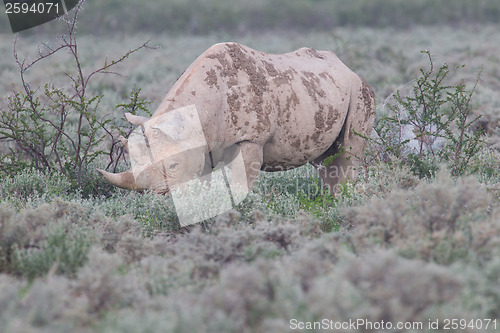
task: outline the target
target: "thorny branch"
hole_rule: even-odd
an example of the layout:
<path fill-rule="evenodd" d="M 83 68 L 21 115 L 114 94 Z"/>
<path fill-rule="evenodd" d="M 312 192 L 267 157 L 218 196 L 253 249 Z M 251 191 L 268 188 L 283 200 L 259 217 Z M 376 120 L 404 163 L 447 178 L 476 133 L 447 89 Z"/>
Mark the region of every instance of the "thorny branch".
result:
<path fill-rule="evenodd" d="M 97 108 L 102 96 L 95 96 L 87 97 L 89 81 L 98 74 L 119 74 L 111 69 L 115 66 L 123 62 L 131 55 L 143 49 L 153 49 L 149 40 L 116 59 L 109 61 L 106 57 L 104 64 L 90 72 L 86 72 L 79 54 L 76 33 L 78 16 L 84 1 L 80 1 L 71 14 L 67 14 L 61 18 L 67 24 L 66 34 L 57 37 L 57 46 L 51 46 L 47 43 L 42 43 L 38 46 L 36 57 L 32 60 L 21 57 L 18 51 L 18 36 L 14 39 L 13 48 L 13 55 L 18 68 L 22 87 L 20 92 L 11 97 L 11 108 L 15 106 L 17 112 L 12 111 L 0 113 L 0 139 L 14 142 L 17 147 L 32 157 L 35 167 L 50 170 L 56 169 L 68 175 L 68 157 L 77 182 L 80 186 L 82 179 L 82 169 L 88 161 L 104 151 L 94 151 L 99 143 L 107 136 L 111 137 L 113 142 L 112 151 L 117 143 L 112 134 L 105 126 L 110 120 L 106 119 L 109 115 L 98 117 Z M 66 77 L 72 81 L 71 89 L 63 89 L 55 87 L 52 83 L 46 84 L 43 92 L 38 88 L 33 90 L 26 73 L 47 58 L 66 50 L 75 64 L 76 74 L 65 73 Z M 76 131 L 67 131 L 69 113 L 77 113 Z M 34 124 L 36 128 L 32 133 L 28 133 L 26 129 L 30 130 L 30 124 Z M 20 117 L 26 117 L 20 122 Z M 26 113 L 20 116 L 19 112 Z"/>

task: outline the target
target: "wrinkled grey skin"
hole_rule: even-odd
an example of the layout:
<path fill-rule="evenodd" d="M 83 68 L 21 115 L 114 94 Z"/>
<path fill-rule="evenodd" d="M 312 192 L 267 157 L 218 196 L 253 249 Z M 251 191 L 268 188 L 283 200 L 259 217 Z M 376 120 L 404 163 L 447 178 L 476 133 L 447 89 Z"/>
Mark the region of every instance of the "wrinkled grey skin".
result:
<path fill-rule="evenodd" d="M 364 80 L 347 68 L 333 52 L 304 48 L 285 54 L 266 54 L 236 43 L 221 43 L 213 46 L 199 56 L 177 81 L 168 93 L 150 119 L 129 115 L 126 119 L 140 127 L 141 131 L 136 133 L 156 152 L 154 157 L 147 154 L 146 144 L 141 148 L 138 139 L 132 145 L 129 137 L 128 148 L 131 156 L 140 167 L 140 173 L 135 166 L 129 171 L 119 174 L 112 174 L 99 170 L 111 184 L 130 189 L 149 189 L 165 194 L 170 187 L 210 171 L 212 165 L 209 152 L 215 165 L 221 161 L 231 161 L 238 152 L 243 156 L 244 172 L 239 172 L 233 181 L 246 184 L 250 189 L 260 171 L 279 171 L 298 167 L 309 162 L 316 166 L 325 185 L 333 192 L 338 184 L 353 176 L 362 155 L 373 125 L 375 110 L 373 92 Z M 190 105 L 196 110 L 204 138 L 205 146 L 189 145 L 194 133 L 199 134 L 190 117 L 174 116 L 171 120 L 159 119 L 173 111 Z M 334 161 L 325 166 L 320 165 L 324 159 L 336 155 Z M 154 130 L 158 124 L 169 127 L 166 131 Z M 189 154 L 178 154 L 187 149 L 191 149 Z"/>

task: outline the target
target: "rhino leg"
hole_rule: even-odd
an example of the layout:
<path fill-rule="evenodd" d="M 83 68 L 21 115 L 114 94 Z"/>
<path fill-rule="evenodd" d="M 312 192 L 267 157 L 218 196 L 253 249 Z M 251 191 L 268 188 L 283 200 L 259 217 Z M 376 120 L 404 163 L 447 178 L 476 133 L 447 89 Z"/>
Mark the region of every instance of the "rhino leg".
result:
<path fill-rule="evenodd" d="M 247 141 L 238 144 L 242 159 L 241 163 L 235 163 L 235 167 L 232 169 L 231 186 L 243 186 L 250 190 L 251 190 L 257 178 L 263 162 L 263 146 Z"/>
<path fill-rule="evenodd" d="M 371 89 L 364 80 L 361 80 L 361 87 L 352 94 L 348 112 L 342 131 L 336 141 L 327 151 L 314 161 L 313 165 L 316 167 L 325 186 L 329 189 L 330 193 L 335 194 L 338 190 L 338 186 L 347 180 L 353 179 L 356 174 L 356 170 L 362 159 L 368 138 L 372 130 L 375 113 L 375 104 L 374 95 Z M 326 158 L 334 155 L 335 159 L 326 165 L 320 165 Z"/>

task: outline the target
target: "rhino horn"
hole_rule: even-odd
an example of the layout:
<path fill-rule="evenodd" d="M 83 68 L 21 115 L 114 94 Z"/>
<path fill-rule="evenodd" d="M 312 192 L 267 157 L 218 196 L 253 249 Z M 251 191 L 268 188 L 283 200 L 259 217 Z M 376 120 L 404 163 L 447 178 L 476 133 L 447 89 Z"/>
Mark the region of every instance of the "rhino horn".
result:
<path fill-rule="evenodd" d="M 133 174 L 130 170 L 124 172 L 118 173 L 110 173 L 106 171 L 101 169 L 96 170 L 102 175 L 105 180 L 111 184 L 122 188 L 134 190 L 138 190 Z"/>
<path fill-rule="evenodd" d="M 125 116 L 128 121 L 132 124 L 138 126 L 143 126 L 144 123 L 149 119 L 145 117 L 139 116 L 134 115 L 130 113 L 125 113 Z"/>

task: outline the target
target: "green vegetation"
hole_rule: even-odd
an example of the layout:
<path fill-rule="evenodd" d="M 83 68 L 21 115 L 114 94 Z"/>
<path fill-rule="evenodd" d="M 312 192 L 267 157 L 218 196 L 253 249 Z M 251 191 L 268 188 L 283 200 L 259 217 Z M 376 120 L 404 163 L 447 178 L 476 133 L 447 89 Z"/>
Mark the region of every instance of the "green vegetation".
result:
<path fill-rule="evenodd" d="M 39 47 L 37 56 L 32 60 L 22 59 L 17 50 L 17 38 L 14 42 L 14 58 L 17 65 L 22 88 L 9 96 L 7 106 L 0 114 L 0 139 L 9 145 L 9 152 L 0 156 L 0 173 L 14 175 L 25 169 L 34 168 L 49 173 L 57 171 L 65 176 L 78 187 L 86 192 L 92 191 L 96 181 L 87 175 L 95 160 L 106 153 L 100 146 L 107 137 L 116 142 L 111 131 L 116 125 L 108 115 L 101 116 L 99 112 L 102 95 L 89 95 L 88 87 L 96 75 L 111 72 L 115 66 L 142 48 L 148 47 L 147 43 L 127 52 L 116 60 L 105 60 L 103 65 L 88 73 L 83 70 L 76 40 L 76 19 L 80 9 L 79 5 L 71 19 L 67 23 L 67 34 L 60 36 L 55 46 L 43 45 Z M 43 87 L 33 87 L 26 74 L 30 69 L 35 68 L 45 59 L 55 57 L 64 52 L 69 54 L 70 61 L 74 63 L 74 69 L 65 73 L 71 85 L 69 89 L 65 85 L 58 86 L 53 83 L 45 83 Z M 136 91 L 132 91 L 132 108 L 141 107 L 142 103 Z M 122 107 L 128 107 L 130 103 L 118 105 Z M 110 152 L 111 162 L 116 157 Z"/>
<path fill-rule="evenodd" d="M 2 132 L 0 144 L 0 331 L 9 332 L 290 332 L 290 320 L 319 321 L 324 318 L 338 322 L 361 318 L 376 322 L 441 320 L 440 328 L 431 332 L 445 332 L 442 318 L 493 319 L 500 319 L 500 131 L 500 104 L 497 100 L 500 68 L 498 26 L 450 28 L 421 27 L 410 30 L 342 28 L 332 32 L 304 32 L 300 19 L 296 31 L 242 36 L 214 33 L 204 36 L 153 35 L 152 43 L 166 47 L 132 54 L 113 70 L 128 76 L 97 75 L 87 83 L 85 96 L 78 95 L 82 88 L 73 57 L 62 54 L 46 57 L 20 76 L 21 62 L 7 56 L 0 58 L 2 99 L 0 120 L 10 116 L 23 117 Z M 113 138 L 130 133 L 131 127 L 122 118 L 124 112 L 147 115 L 186 67 L 211 44 L 229 37 L 263 51 L 284 52 L 304 45 L 334 50 L 345 63 L 366 78 L 376 92 L 378 104 L 376 127 L 358 176 L 342 186 L 336 197 L 326 193 L 312 165 L 280 173 L 262 173 L 254 190 L 237 208 L 200 224 L 180 228 L 172 198 L 109 187 L 94 173 L 94 165 L 119 170 L 127 167 L 126 156 Z M 146 42 L 142 34 L 99 39 L 78 34 L 78 58 L 82 73 L 92 73 L 106 58 L 115 59 Z M 302 10 L 306 15 L 317 4 L 321 15 L 330 2 L 319 0 L 310 3 L 297 1 L 212 3 L 225 11 L 266 10 L 263 23 L 279 13 L 270 9 L 280 4 L 290 20 Z M 373 4 L 373 10 L 397 11 L 427 5 L 429 9 L 422 22 L 439 13 L 442 1 L 386 1 L 390 8 L 378 1 L 331 1 L 340 8 L 349 8 L 363 20 L 375 19 L 360 13 Z M 453 1 L 441 22 L 458 13 L 456 7 L 468 12 L 463 21 L 494 14 L 496 1 Z M 90 158 L 77 164 L 76 153 L 67 147 L 58 153 L 69 165 L 62 169 L 52 153 L 54 133 L 66 133 L 67 143 L 81 136 Z M 36 45 L 47 36 L 34 35 L 16 40 L 18 59 L 37 59 Z M 116 5 L 114 1 L 88 3 L 86 15 L 99 7 L 101 15 L 94 18 L 112 24 L 104 7 Z M 137 18 L 147 31 L 154 20 L 140 18 L 145 8 L 123 6 L 116 11 L 136 9 Z M 63 105 L 71 106 L 61 132 L 54 128 Z M 11 37 L 0 36 L 0 54 L 12 53 Z M 227 13 L 220 11 L 218 31 L 227 28 Z M 179 21 L 184 7 L 198 1 L 177 1 Z M 34 155 L 16 145 L 14 138 L 39 152 Z M 159 16 L 158 2 L 152 1 L 147 13 Z M 77 128 L 87 114 L 91 121 L 83 131 Z M 277 20 L 276 26 L 261 25 L 259 29 L 290 27 Z M 89 142 L 93 120 L 100 131 Z M 74 175 L 80 166 L 84 170 L 79 184 Z M 199 2 L 199 12 L 208 10 L 208 2 Z M 402 24 L 403 16 L 394 16 L 395 25 Z M 103 23 L 97 22 L 87 27 L 101 29 Z M 137 26 L 136 16 L 131 16 L 130 27 Z M 463 332 L 476 332 L 478 328 L 468 327 Z M 415 23 L 410 15 L 406 27 Z"/>
<path fill-rule="evenodd" d="M 423 51 L 429 58 L 430 67 L 428 70 L 420 69 L 420 75 L 415 81 L 410 95 L 403 97 L 398 89 L 394 95 L 395 103 L 390 105 L 388 114 L 382 114 L 373 126 L 378 138 L 372 141 L 378 146 L 379 154 L 386 154 L 385 158 L 393 157 L 411 165 L 414 172 L 421 177 L 428 176 L 434 176 L 438 168 L 438 158 L 443 163 L 449 163 L 452 175 L 462 175 L 468 170 L 471 159 L 484 148 L 483 129 L 471 127 L 477 125 L 482 115 L 472 116 L 471 100 L 478 83 L 479 77 L 473 89 L 468 92 L 463 81 L 451 86 L 445 80 L 451 71 L 446 63 L 436 70 L 429 51 Z M 413 142 L 414 147 L 409 146 Z"/>
<path fill-rule="evenodd" d="M 264 331 L 279 327 L 286 332 L 291 318 L 307 321 L 325 317 L 337 321 L 362 317 L 374 321 L 426 321 L 437 313 L 469 319 L 499 318 L 498 287 L 500 218 L 498 189 L 488 188 L 472 178 L 454 180 L 444 168 L 433 181 L 419 180 L 408 170 L 379 165 L 368 168 L 366 178 L 360 178 L 357 184 L 345 190 L 350 196 L 359 198 L 358 204 L 336 203 L 338 231 L 325 232 L 324 223 L 315 216 L 318 211 L 316 203 L 309 203 L 313 214 L 296 210 L 301 204 L 285 212 L 292 217 L 273 216 L 274 211 L 255 193 L 239 207 L 212 220 L 177 232 L 169 223 L 175 220 L 172 206 L 161 197 L 122 191 L 111 198 L 80 199 L 77 194 L 59 195 L 53 198 L 32 195 L 17 208 L 18 198 L 3 194 L 0 210 L 2 225 L 0 232 L 0 322 L 6 333 L 17 331 L 20 327 L 61 332 L 86 330 L 132 332 L 143 330 L 177 332 L 191 332 L 203 327 L 207 332 Z M 290 195 L 277 192 L 270 201 L 275 204 L 288 202 Z M 307 202 L 302 195 L 297 201 Z"/>

